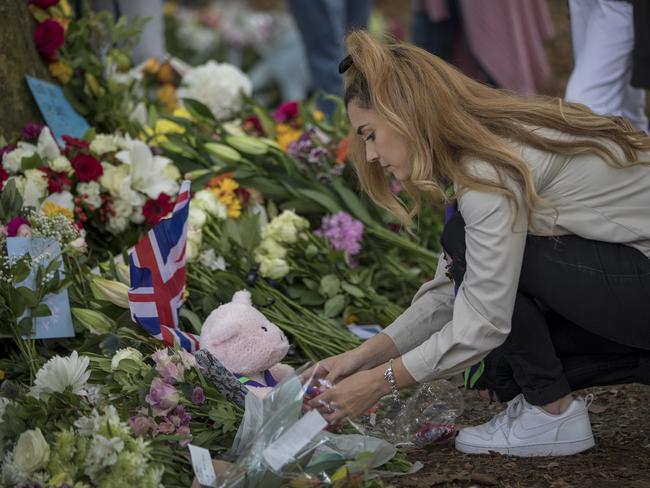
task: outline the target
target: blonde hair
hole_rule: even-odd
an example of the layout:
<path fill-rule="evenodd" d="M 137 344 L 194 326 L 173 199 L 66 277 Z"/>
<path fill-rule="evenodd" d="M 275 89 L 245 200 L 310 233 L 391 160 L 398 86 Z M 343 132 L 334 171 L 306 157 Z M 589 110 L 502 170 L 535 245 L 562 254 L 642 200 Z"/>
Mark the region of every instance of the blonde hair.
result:
<path fill-rule="evenodd" d="M 345 106 L 354 100 L 362 108 L 375 110 L 390 126 L 404 137 L 412 151 L 413 171 L 410 180 L 403 185 L 415 203 L 410 210 L 390 192 L 384 172 L 379 164 L 366 161 L 365 144 L 351 127 L 349 153 L 355 165 L 363 190 L 379 205 L 394 214 L 410 229 L 413 217 L 420 212 L 423 197 L 446 201 L 445 189 L 454 182 L 463 192 L 469 189 L 503 194 L 514 204 L 516 221 L 520 211 L 515 193 L 506 183 L 504 177 L 509 177 L 519 187 L 528 217 L 536 205 L 548 206 L 536 192 L 530 170 L 510 141 L 514 141 L 543 151 L 570 156 L 592 153 L 616 168 L 639 163 L 648 165 L 650 161 L 639 161 L 638 153 L 650 150 L 650 138 L 621 117 L 606 117 L 595 114 L 585 106 L 549 97 L 524 98 L 474 81 L 437 57 L 415 46 L 388 38 L 382 42 L 363 31 L 353 31 L 345 38 L 351 63 L 345 74 Z M 498 178 L 480 177 L 461 161 L 469 159 L 487 162 L 495 169 Z M 532 129 L 542 127 L 585 138 L 569 140 L 545 137 Z M 619 155 L 612 143 L 620 147 L 624 160 Z"/>

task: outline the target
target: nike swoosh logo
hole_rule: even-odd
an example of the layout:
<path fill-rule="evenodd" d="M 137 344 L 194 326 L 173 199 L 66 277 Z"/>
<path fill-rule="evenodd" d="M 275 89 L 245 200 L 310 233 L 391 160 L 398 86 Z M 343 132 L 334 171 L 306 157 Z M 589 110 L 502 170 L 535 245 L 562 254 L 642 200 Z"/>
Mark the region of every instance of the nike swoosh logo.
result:
<path fill-rule="evenodd" d="M 515 422 L 511 429 L 511 435 L 516 438 L 520 440 L 525 440 L 528 438 L 536 437 L 549 431 L 557 428 L 558 424 L 567 420 L 575 416 L 559 419 L 551 423 L 546 423 L 542 425 L 528 428 L 524 426 L 519 422 Z"/>

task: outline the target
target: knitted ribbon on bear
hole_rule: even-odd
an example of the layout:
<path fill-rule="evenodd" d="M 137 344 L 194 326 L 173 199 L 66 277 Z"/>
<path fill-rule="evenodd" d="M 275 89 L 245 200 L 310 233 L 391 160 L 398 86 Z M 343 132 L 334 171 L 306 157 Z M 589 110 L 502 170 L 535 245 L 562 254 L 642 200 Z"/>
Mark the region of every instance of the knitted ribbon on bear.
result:
<path fill-rule="evenodd" d="M 243 385 L 247 386 L 256 387 L 272 387 L 276 386 L 278 382 L 272 375 L 269 369 L 268 369 L 263 372 L 264 378 L 266 385 L 260 383 L 247 377 L 242 375 L 236 374 L 235 375 Z"/>

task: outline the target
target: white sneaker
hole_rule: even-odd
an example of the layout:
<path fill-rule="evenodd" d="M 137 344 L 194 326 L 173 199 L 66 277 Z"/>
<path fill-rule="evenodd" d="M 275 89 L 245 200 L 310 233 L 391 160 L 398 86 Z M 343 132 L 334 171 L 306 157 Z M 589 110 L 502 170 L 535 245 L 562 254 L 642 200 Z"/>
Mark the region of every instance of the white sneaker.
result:
<path fill-rule="evenodd" d="M 589 449 L 595 445 L 589 420 L 587 407 L 593 397 L 589 394 L 588 399 L 575 399 L 563 414 L 556 415 L 550 414 L 541 408 L 530 404 L 520 394 L 508 403 L 508 407 L 488 422 L 478 426 L 461 429 L 455 441 L 456 450 L 466 453 L 489 453 L 490 451 L 513 456 L 557 456 L 570 455 Z"/>

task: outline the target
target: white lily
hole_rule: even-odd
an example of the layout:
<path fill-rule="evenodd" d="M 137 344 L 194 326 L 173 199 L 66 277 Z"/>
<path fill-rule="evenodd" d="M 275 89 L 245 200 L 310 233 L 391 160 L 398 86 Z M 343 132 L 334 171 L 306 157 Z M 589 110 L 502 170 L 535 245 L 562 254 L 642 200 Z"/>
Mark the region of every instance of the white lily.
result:
<path fill-rule="evenodd" d="M 53 160 L 61 154 L 60 149 L 58 145 L 54 139 L 50 130 L 46 125 L 41 131 L 38 139 L 37 146 L 37 151 L 40 157 L 46 159 Z"/>
<path fill-rule="evenodd" d="M 148 146 L 140 141 L 134 141 L 130 149 L 118 152 L 116 158 L 131 167 L 131 187 L 145 194 L 150 198 L 157 198 L 162 192 L 171 195 L 176 193 L 179 187 L 177 182 L 167 176 L 164 170 L 167 165 L 171 163 L 170 159 L 159 156 L 154 156 Z"/>

